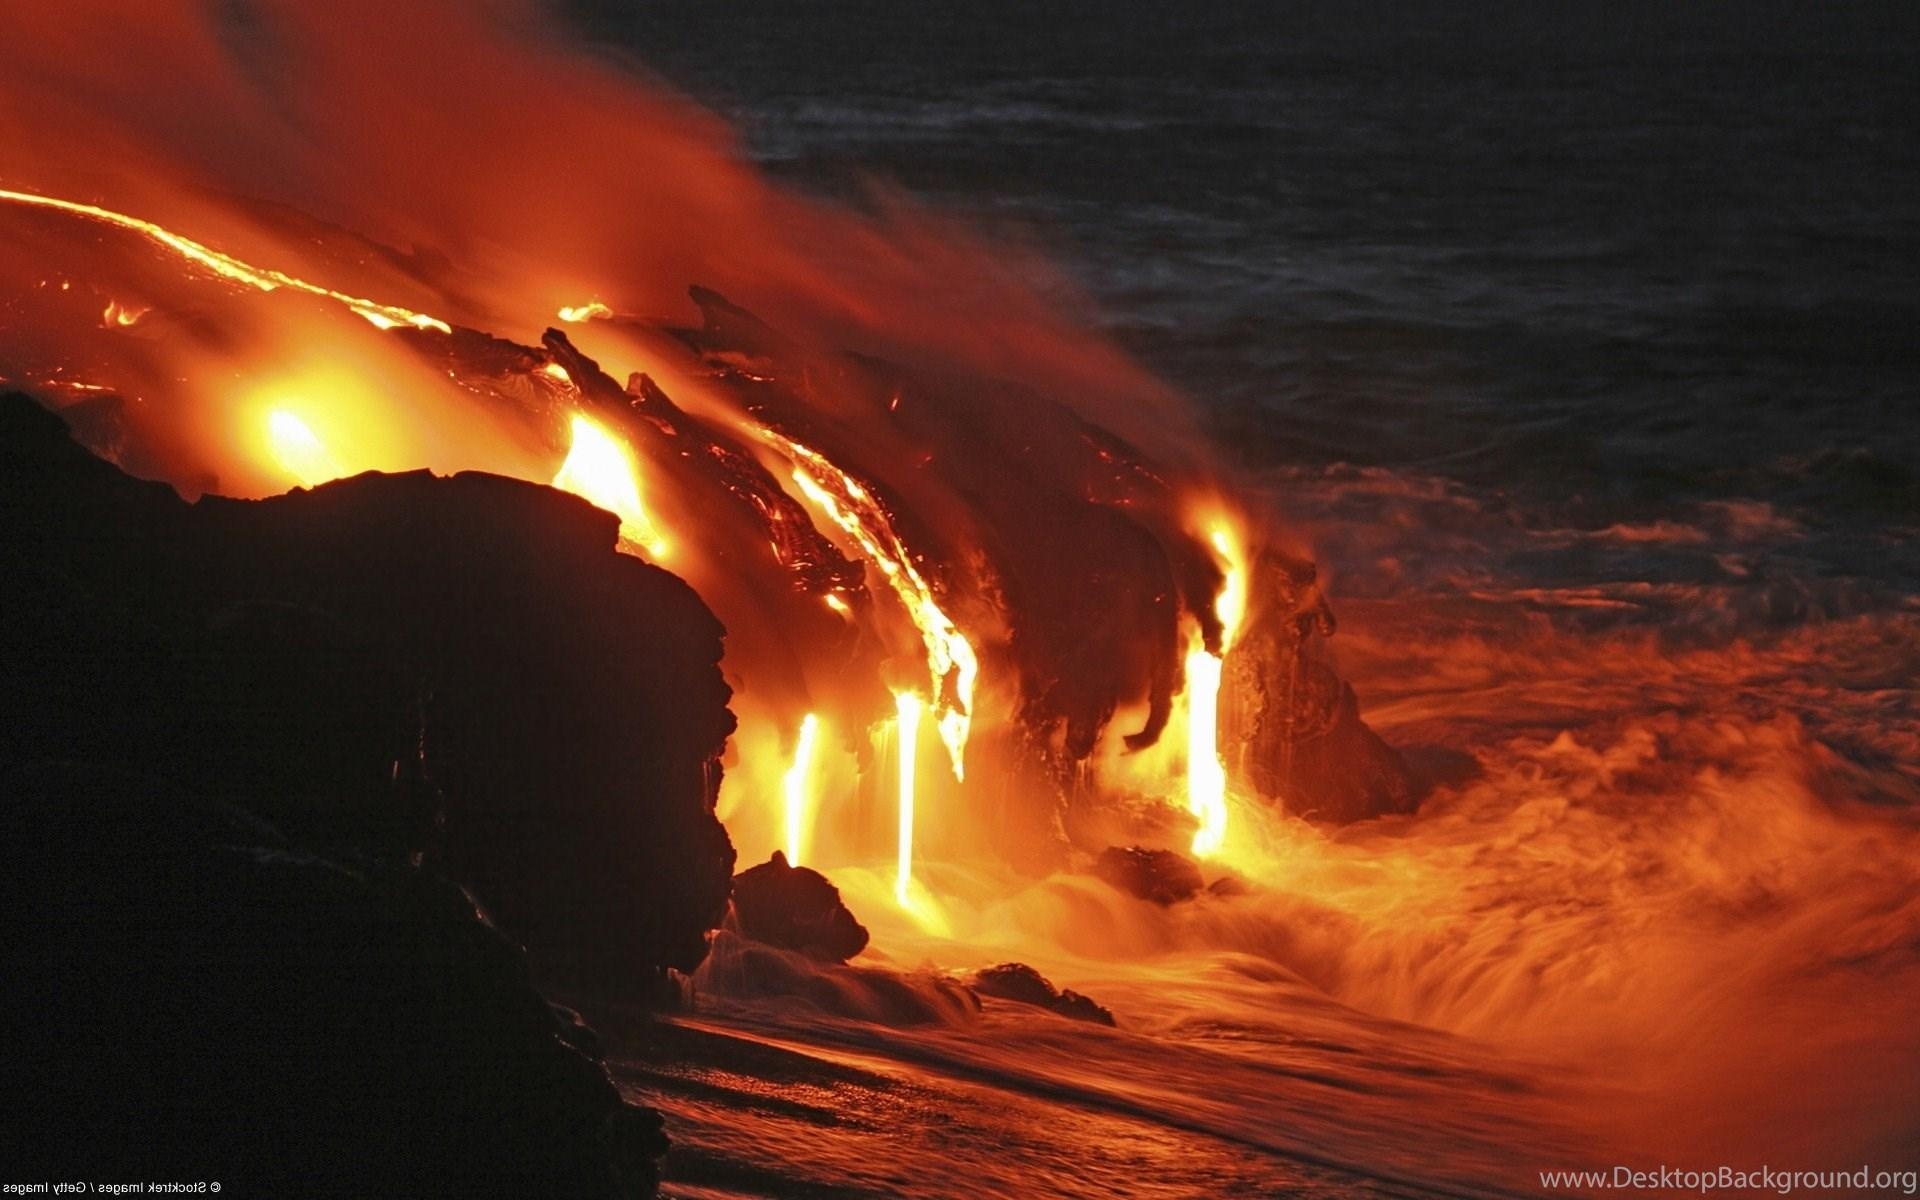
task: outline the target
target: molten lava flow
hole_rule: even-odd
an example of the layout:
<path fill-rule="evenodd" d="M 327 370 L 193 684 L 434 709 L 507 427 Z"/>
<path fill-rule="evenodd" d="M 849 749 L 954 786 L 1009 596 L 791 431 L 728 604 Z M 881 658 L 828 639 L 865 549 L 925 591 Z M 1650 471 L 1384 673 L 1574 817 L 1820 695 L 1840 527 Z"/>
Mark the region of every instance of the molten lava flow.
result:
<path fill-rule="evenodd" d="M 310 487 L 347 474 L 303 418 L 287 410 L 275 409 L 268 414 L 266 423 L 270 449 L 279 465 L 302 485 Z"/>
<path fill-rule="evenodd" d="M 862 484 L 815 451 L 773 431 L 762 429 L 761 433 L 793 462 L 795 481 L 805 496 L 858 545 L 866 558 L 878 568 L 907 611 L 925 645 L 932 688 L 936 727 L 947 749 L 955 778 L 964 780 L 964 752 L 970 728 L 973 697 L 978 665 L 973 647 L 939 605 L 879 501 Z"/>
<path fill-rule="evenodd" d="M 334 291 L 276 270 L 254 267 L 153 223 L 101 207 L 29 193 L 0 189 L 0 201 L 51 209 L 132 231 L 227 280 L 270 293 L 283 288 L 338 301 L 381 329 L 404 325 L 450 333 L 450 326 L 434 317 Z"/>
<path fill-rule="evenodd" d="M 904 901 L 913 890 L 912 851 L 917 740 L 923 715 L 930 713 L 956 779 L 963 780 L 980 665 L 972 642 L 945 610 L 881 495 L 821 453 L 772 429 L 754 426 L 754 432 L 787 462 L 800 497 L 838 530 L 843 550 L 879 571 L 920 637 L 927 681 L 896 695 L 900 761 L 898 893 Z M 1192 847 L 1198 855 L 1217 853 L 1225 836 L 1227 779 L 1217 749 L 1218 701 L 1223 656 L 1245 603 L 1245 576 L 1229 527 L 1217 522 L 1209 527 L 1210 541 L 1228 568 L 1216 604 L 1224 632 L 1216 648 L 1197 645 L 1186 661 L 1189 686 L 1187 787 L 1189 806 L 1201 823 Z M 339 291 L 247 263 L 150 222 L 95 205 L 0 189 L 0 201 L 49 210 L 131 232 L 169 252 L 188 268 L 264 293 L 283 289 L 334 301 L 384 330 L 398 326 L 451 333 L 451 327 L 437 318 Z M 621 540 L 659 561 L 670 552 L 644 501 L 635 456 L 623 439 L 582 413 L 571 420 L 572 447 L 551 483 L 619 516 Z M 266 453 L 290 478 L 309 486 L 346 474 L 338 455 L 297 412 L 276 405 L 267 414 Z M 785 780 L 785 841 L 791 862 L 806 854 L 812 816 L 810 785 L 818 722 L 809 714 Z M 530 368 L 576 398 L 583 382 L 557 361 Z M 593 300 L 559 310 L 561 321 L 580 322 L 613 317 L 609 305 Z M 821 595 L 822 602 L 844 619 L 856 623 L 868 615 L 848 603 L 857 588 Z M 100 318 L 108 328 L 133 324 L 146 310 L 110 302 Z M 365 446 L 346 446 L 364 466 Z"/>
<path fill-rule="evenodd" d="M 1248 597 L 1244 555 L 1228 525 L 1218 523 L 1209 532 L 1209 540 L 1222 560 L 1224 568 L 1223 586 L 1215 601 L 1215 612 L 1222 625 L 1221 653 L 1224 655 L 1233 636 L 1244 617 Z"/>
<path fill-rule="evenodd" d="M 111 328 L 118 327 L 122 328 L 134 326 L 150 310 L 146 307 L 126 305 L 116 300 L 110 300 L 102 315 L 102 325 Z"/>
<path fill-rule="evenodd" d="M 1223 561 L 1224 579 L 1214 607 L 1221 624 L 1220 654 L 1210 653 L 1198 639 L 1185 660 L 1188 695 L 1188 747 L 1187 782 L 1189 810 L 1201 821 L 1190 848 L 1196 856 L 1207 857 L 1217 853 L 1223 844 L 1228 820 L 1226 772 L 1218 750 L 1218 703 L 1224 657 L 1243 616 L 1246 603 L 1245 569 L 1239 548 L 1226 524 L 1216 524 L 1209 532 L 1209 539 Z"/>
<path fill-rule="evenodd" d="M 622 540 L 643 547 L 653 559 L 664 558 L 668 546 L 648 517 L 641 500 L 634 461 L 629 450 L 618 439 L 588 417 L 576 414 L 572 421 L 573 443 L 570 453 L 551 483 L 621 517 L 620 534 Z"/>
<path fill-rule="evenodd" d="M 915 783 L 918 732 L 924 703 L 915 693 L 904 691 L 896 694 L 897 719 L 898 799 L 899 826 L 895 893 L 899 904 L 909 905 L 912 880 L 912 853 L 914 825 Z"/>
<path fill-rule="evenodd" d="M 802 864 L 803 842 L 812 809 L 812 795 L 811 780 L 814 752 L 819 723 L 816 714 L 807 713 L 802 721 L 792 764 L 783 779 L 786 831 L 786 854 L 789 864 L 796 867 Z"/>
<path fill-rule="evenodd" d="M 1188 691 L 1188 755 L 1187 778 L 1189 809 L 1201 822 L 1190 847 L 1196 856 L 1209 857 L 1221 848 L 1227 823 L 1226 798 L 1227 777 L 1217 749 L 1217 704 L 1222 672 L 1222 659 L 1198 647 L 1189 653 L 1185 663 Z"/>

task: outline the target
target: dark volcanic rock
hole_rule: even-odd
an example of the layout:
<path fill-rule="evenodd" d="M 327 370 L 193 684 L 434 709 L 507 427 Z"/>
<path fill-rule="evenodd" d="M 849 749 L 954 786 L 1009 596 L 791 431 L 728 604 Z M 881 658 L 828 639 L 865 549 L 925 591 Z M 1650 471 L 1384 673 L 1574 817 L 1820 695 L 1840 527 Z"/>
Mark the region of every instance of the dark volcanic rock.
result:
<path fill-rule="evenodd" d="M 1324 660 L 1324 641 L 1334 633 L 1333 615 L 1317 585 L 1314 565 L 1269 549 L 1254 565 L 1254 595 L 1260 598 L 1225 658 L 1220 711 L 1221 745 L 1229 748 L 1229 773 L 1261 796 L 1283 798 L 1289 813 L 1318 821 L 1345 823 L 1385 814 L 1413 811 L 1419 800 L 1413 781 L 1399 755 L 1362 722 L 1354 692 Z"/>
<path fill-rule="evenodd" d="M 1344 823 L 1386 814 L 1412 812 L 1420 797 L 1407 767 L 1399 755 L 1361 720 L 1355 691 L 1318 663 L 1302 663 L 1301 675 L 1313 677 L 1317 694 L 1332 697 L 1320 703 L 1321 721 L 1317 728 L 1303 729 L 1293 742 L 1279 794 L 1291 798 L 1290 810 L 1307 819 L 1335 823 Z"/>
<path fill-rule="evenodd" d="M 1205 881 L 1197 865 L 1174 851 L 1136 847 L 1109 847 L 1101 853 L 1094 865 L 1094 874 L 1117 889 L 1139 898 L 1165 906 L 1194 898 L 1205 889 Z"/>
<path fill-rule="evenodd" d="M 730 717 L 718 668 L 721 628 L 678 579 L 614 552 L 616 520 L 558 492 L 486 476 L 368 475 L 256 503 L 208 498 L 192 506 L 83 452 L 52 414 L 13 396 L 0 402 L 0 897 L 15 930 L 0 991 L 8 1134 L 57 1177 L 81 1162 L 124 1178 L 222 1180 L 234 1195 L 652 1196 L 665 1143 L 658 1113 L 622 1103 L 586 1024 L 536 991 L 525 953 L 481 915 L 468 882 L 549 979 L 638 990 L 698 963 L 724 913 L 734 854 L 711 809 Z"/>
<path fill-rule="evenodd" d="M 1115 1022 L 1111 1012 L 1088 997 L 1070 989 L 1058 990 L 1034 968 L 1022 963 L 1006 963 L 977 972 L 970 981 L 972 987 L 981 994 L 1044 1008 L 1068 1018 L 1113 1026 Z"/>
<path fill-rule="evenodd" d="M 110 1179 L 220 1180 L 229 1196 L 652 1197 L 666 1144 L 658 1113 L 624 1104 L 583 1027 L 560 1020 L 531 984 L 523 954 L 485 921 L 463 889 L 404 861 L 331 859 L 303 849 L 243 812 L 117 769 L 67 763 L 0 767 L 0 902 L 28 941 L 12 943 L 0 990 L 0 1047 L 9 1075 L 1 1110 L 16 1167 L 72 1172 L 78 1162 Z"/>
<path fill-rule="evenodd" d="M 1249 894 L 1250 889 L 1244 880 L 1230 875 L 1223 875 L 1210 883 L 1206 889 L 1207 894 L 1218 897 L 1235 897 Z"/>
<path fill-rule="evenodd" d="M 905 972 L 886 967 L 824 961 L 797 951 L 782 949 L 724 929 L 715 935 L 712 952 L 693 979 L 699 993 L 753 1000 L 777 999 L 784 1010 L 811 1010 L 894 1027 L 935 1024 L 951 1027 L 971 1021 L 981 1011 L 977 995 L 961 984 L 936 972 Z"/>
<path fill-rule="evenodd" d="M 861 952 L 868 944 L 869 934 L 840 899 L 839 892 L 823 874 L 806 867 L 791 867 L 781 851 L 776 850 L 769 860 L 733 878 L 733 906 L 740 933 L 753 940 L 802 953 L 822 961 L 845 962 Z"/>
<path fill-rule="evenodd" d="M 243 807 L 320 851 L 402 858 L 418 852 L 473 889 L 507 933 L 525 943 L 542 977 L 629 992 L 651 987 L 666 968 L 694 968 L 725 911 L 734 853 L 713 811 L 722 746 L 733 725 L 719 669 L 721 626 L 677 577 L 614 551 L 617 519 L 555 490 L 486 475 L 370 474 L 254 503 L 209 497 L 189 506 L 165 486 L 133 480 L 71 442 L 58 419 L 22 397 L 0 399 L 0 764 L 64 760 L 119 767 L 194 795 Z"/>

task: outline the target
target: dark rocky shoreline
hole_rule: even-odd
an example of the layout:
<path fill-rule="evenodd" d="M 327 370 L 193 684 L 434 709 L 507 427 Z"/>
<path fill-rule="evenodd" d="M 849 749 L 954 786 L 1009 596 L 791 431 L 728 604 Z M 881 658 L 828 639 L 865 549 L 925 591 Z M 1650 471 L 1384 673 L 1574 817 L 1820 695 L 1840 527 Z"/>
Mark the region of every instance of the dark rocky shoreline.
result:
<path fill-rule="evenodd" d="M 726 910 L 734 854 L 712 808 L 731 717 L 718 667 L 721 626 L 677 578 L 615 552 L 616 519 L 553 490 L 488 476 L 368 475 L 253 503 L 210 497 L 190 506 L 164 486 L 136 481 L 72 443 L 60 419 L 22 396 L 0 399 L 0 536 L 8 550 L 0 631 L 0 834 L 14 954 L 3 986 L 11 1135 L 57 1178 L 84 1165 L 149 1178 L 221 1179 L 237 1195 L 651 1196 L 666 1142 L 656 1112 L 621 1101 L 591 1031 L 534 985 L 647 1000 L 669 991 L 668 974 L 697 966 Z"/>

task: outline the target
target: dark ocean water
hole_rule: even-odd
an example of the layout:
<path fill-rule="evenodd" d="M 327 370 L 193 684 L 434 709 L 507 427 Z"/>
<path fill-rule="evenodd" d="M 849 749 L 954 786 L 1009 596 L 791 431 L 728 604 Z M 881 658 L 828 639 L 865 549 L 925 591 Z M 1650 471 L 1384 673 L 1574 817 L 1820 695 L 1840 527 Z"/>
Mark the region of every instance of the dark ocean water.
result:
<path fill-rule="evenodd" d="M 1438 6 L 1183 5 L 614 2 L 576 4 L 582 29 L 731 117 L 759 161 L 805 187 L 858 201 L 874 177 L 1046 249 L 1069 268 L 1116 337 L 1197 399 L 1242 465 L 1287 482 L 1282 499 L 1311 521 L 1327 470 L 1382 469 L 1465 495 L 1521 526 L 1585 532 L 1679 522 L 1684 538 L 1639 538 L 1627 563 L 1586 556 L 1577 569 L 1596 576 L 1725 583 L 1729 511 L 1751 532 L 1796 529 L 1785 551 L 1809 596 L 1787 603 L 1788 618 L 1900 602 L 1920 585 L 1920 559 L 1909 546 L 1920 502 L 1920 107 L 1913 104 L 1918 21 L 1894 6 L 1816 13 L 1781 5 L 1476 6 L 1469 16 Z"/>

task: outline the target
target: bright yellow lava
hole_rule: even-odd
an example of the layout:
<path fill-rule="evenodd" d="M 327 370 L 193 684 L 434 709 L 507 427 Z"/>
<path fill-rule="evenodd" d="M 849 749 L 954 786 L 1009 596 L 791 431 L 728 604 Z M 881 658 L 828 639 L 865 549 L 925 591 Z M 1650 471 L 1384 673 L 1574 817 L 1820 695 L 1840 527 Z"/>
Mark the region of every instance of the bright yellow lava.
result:
<path fill-rule="evenodd" d="M 446 323 L 427 315 L 334 291 L 273 269 L 255 267 L 153 223 L 102 207 L 0 188 L 0 201 L 56 210 L 135 232 L 225 279 L 268 293 L 283 288 L 337 301 L 380 328 L 388 329 L 401 325 L 452 332 Z"/>
<path fill-rule="evenodd" d="M 927 657 L 936 728 L 946 748 L 955 778 L 964 780 L 964 752 L 969 733 L 978 662 L 971 644 L 938 604 L 902 540 L 894 530 L 883 506 L 864 486 L 816 451 L 764 428 L 759 432 L 794 464 L 793 478 L 805 497 L 858 545 L 866 559 L 879 569 L 921 634 Z"/>
<path fill-rule="evenodd" d="M 1204 859 L 1219 852 L 1224 842 L 1228 820 L 1226 771 L 1218 750 L 1218 705 L 1225 655 L 1244 615 L 1247 595 L 1246 574 L 1242 554 L 1229 529 L 1223 524 L 1212 527 L 1208 539 L 1224 563 L 1223 585 L 1214 602 L 1222 627 L 1219 656 L 1209 652 L 1197 638 L 1185 661 L 1187 684 L 1187 787 L 1189 811 L 1201 822 L 1191 844 L 1192 853 Z"/>
<path fill-rule="evenodd" d="M 802 864 L 803 845 L 813 808 L 812 765 L 819 724 L 816 714 L 808 713 L 802 720 L 792 763 L 783 779 L 786 833 L 786 856 L 789 864 L 796 867 Z"/>
<path fill-rule="evenodd" d="M 134 326 L 149 311 L 146 307 L 130 306 L 116 300 L 110 300 L 102 315 L 103 326 L 124 328 Z"/>
<path fill-rule="evenodd" d="M 594 319 L 604 319 L 614 315 L 612 309 L 597 300 L 583 305 L 561 307 L 556 314 L 560 320 L 567 323 L 579 323 Z"/>
<path fill-rule="evenodd" d="M 644 549 L 655 561 L 664 558 L 669 547 L 650 519 L 642 503 L 634 459 L 625 444 L 588 417 L 576 414 L 572 422 L 573 443 L 569 454 L 551 485 L 572 493 L 620 517 L 620 537 Z"/>
<path fill-rule="evenodd" d="M 1187 784 L 1189 810 L 1200 820 L 1200 827 L 1195 833 L 1190 847 L 1196 856 L 1207 857 L 1217 852 L 1223 843 L 1227 821 L 1226 800 L 1226 774 L 1217 749 L 1217 712 L 1223 660 L 1201 648 L 1190 651 L 1185 662 L 1188 692 L 1188 743 Z"/>
<path fill-rule="evenodd" d="M 1247 580 L 1242 551 L 1228 527 L 1224 525 L 1216 525 L 1210 532 L 1210 541 L 1224 564 L 1223 587 L 1216 598 L 1215 611 L 1222 625 L 1222 649 L 1223 655 L 1244 617 L 1247 601 Z"/>
<path fill-rule="evenodd" d="M 899 824 L 895 894 L 900 905 L 909 906 L 912 887 L 912 857 L 914 826 L 915 784 L 918 732 L 924 704 L 919 695 L 904 691 L 896 693 L 896 739 L 899 779 L 898 784 L 898 810 Z"/>
<path fill-rule="evenodd" d="M 292 412 L 276 408 L 268 413 L 266 422 L 270 448 L 277 463 L 303 486 L 310 487 L 343 476 L 346 472 L 303 418 Z"/>

